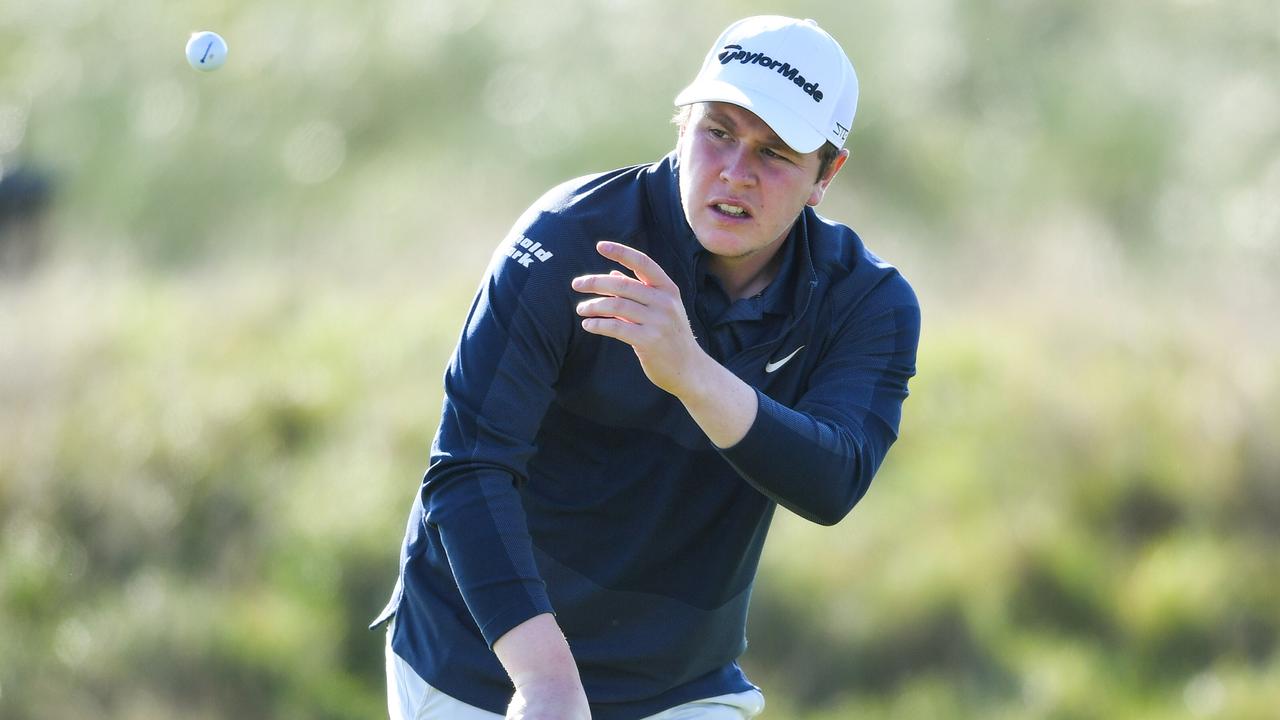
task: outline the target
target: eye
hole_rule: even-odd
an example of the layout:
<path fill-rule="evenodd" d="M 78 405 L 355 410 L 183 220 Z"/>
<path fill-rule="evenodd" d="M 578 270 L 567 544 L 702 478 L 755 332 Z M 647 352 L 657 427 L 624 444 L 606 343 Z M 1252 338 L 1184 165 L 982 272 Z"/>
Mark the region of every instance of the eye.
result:
<path fill-rule="evenodd" d="M 790 159 L 782 155 L 770 148 L 765 147 L 762 151 L 764 155 L 772 160 L 779 160 L 785 162 L 790 162 Z"/>
<path fill-rule="evenodd" d="M 707 130 L 714 137 L 720 139 L 724 139 L 728 137 L 728 133 L 722 129 L 716 127 L 712 127 Z"/>

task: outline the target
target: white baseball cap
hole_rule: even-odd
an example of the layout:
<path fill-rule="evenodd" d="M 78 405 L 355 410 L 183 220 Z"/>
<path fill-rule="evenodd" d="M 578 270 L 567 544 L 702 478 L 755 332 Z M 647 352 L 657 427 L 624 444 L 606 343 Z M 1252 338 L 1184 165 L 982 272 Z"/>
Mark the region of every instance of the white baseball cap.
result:
<path fill-rule="evenodd" d="M 818 149 L 826 140 L 842 148 L 852 124 L 858 98 L 858 81 L 851 62 L 835 39 L 812 21 L 779 16 L 753 16 L 735 22 L 723 32 L 712 47 L 694 81 L 674 98 L 677 106 L 710 101 L 728 102 L 753 111 L 794 151 L 805 153 Z"/>

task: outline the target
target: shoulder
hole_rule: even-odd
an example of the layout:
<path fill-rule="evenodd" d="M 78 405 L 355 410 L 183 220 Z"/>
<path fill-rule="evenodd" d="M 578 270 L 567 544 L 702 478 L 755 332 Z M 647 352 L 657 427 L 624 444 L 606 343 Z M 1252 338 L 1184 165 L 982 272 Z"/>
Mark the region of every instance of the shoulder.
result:
<path fill-rule="evenodd" d="M 632 224 L 644 213 L 645 197 L 643 174 L 648 166 L 640 165 L 574 178 L 552 188 L 542 195 L 521 217 L 515 226 L 536 234 L 540 232 L 574 230 L 601 234 Z"/>
<path fill-rule="evenodd" d="M 590 264 L 598 257 L 594 249 L 597 240 L 620 238 L 638 223 L 644 214 L 645 196 L 642 175 L 648 166 L 640 165 L 577 177 L 552 187 L 525 210 L 512 226 L 496 251 L 495 264 L 506 258 L 528 269 L 553 263 L 578 272 L 584 262 Z"/>
<path fill-rule="evenodd" d="M 804 214 L 814 268 L 821 284 L 827 284 L 833 301 L 839 304 L 885 306 L 919 309 L 919 303 L 916 293 L 900 269 L 871 250 L 859 235 L 850 227 L 823 217 L 807 207 Z"/>
<path fill-rule="evenodd" d="M 530 209 L 561 217 L 583 220 L 592 218 L 611 210 L 624 209 L 632 205 L 642 206 L 644 201 L 644 189 L 643 178 L 650 165 L 635 165 L 604 172 L 586 175 L 568 180 L 548 190 Z"/>

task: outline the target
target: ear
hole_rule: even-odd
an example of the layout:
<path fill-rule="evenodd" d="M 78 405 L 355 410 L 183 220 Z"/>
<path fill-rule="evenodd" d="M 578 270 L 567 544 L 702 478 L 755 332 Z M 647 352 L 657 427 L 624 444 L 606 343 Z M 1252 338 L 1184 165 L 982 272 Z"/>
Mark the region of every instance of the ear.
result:
<path fill-rule="evenodd" d="M 850 153 L 847 148 L 843 148 L 836 157 L 822 177 L 817 180 L 806 203 L 808 205 L 814 207 L 818 206 L 824 197 L 827 189 L 834 178 L 846 162 Z"/>

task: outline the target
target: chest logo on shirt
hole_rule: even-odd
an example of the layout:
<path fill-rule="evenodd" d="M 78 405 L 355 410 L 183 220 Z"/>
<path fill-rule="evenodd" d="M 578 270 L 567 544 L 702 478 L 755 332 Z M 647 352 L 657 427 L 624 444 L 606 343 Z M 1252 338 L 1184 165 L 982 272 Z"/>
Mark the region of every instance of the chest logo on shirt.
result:
<path fill-rule="evenodd" d="M 535 259 L 542 263 L 553 257 L 553 253 L 542 248 L 541 243 L 533 241 L 522 235 L 517 235 L 508 246 L 501 249 L 502 253 L 514 260 L 523 267 L 529 268 Z"/>
<path fill-rule="evenodd" d="M 772 373 L 778 370 L 786 364 L 800 352 L 805 346 L 801 345 L 789 354 L 786 356 L 776 361 L 768 362 L 765 367 L 765 373 Z"/>

